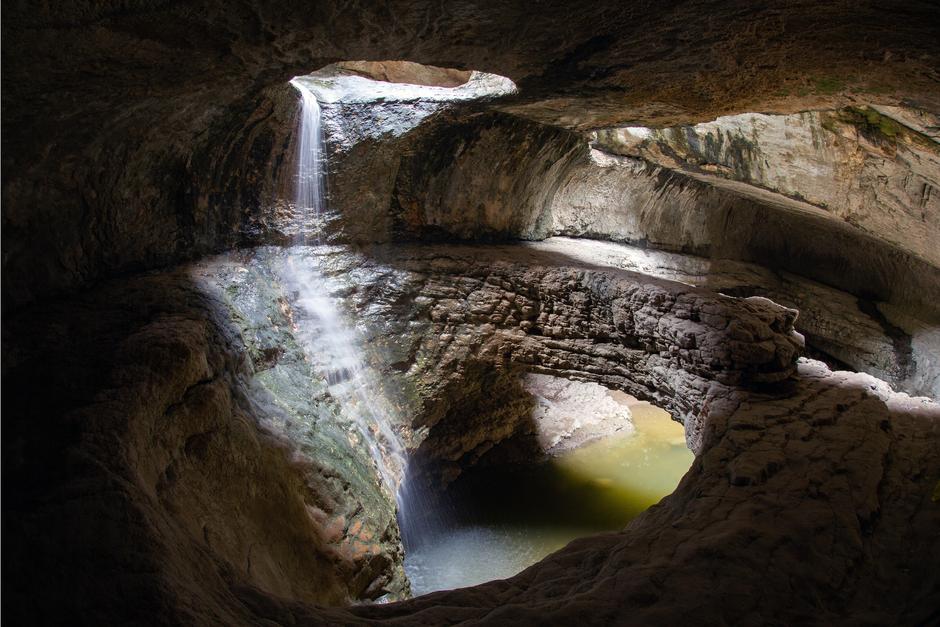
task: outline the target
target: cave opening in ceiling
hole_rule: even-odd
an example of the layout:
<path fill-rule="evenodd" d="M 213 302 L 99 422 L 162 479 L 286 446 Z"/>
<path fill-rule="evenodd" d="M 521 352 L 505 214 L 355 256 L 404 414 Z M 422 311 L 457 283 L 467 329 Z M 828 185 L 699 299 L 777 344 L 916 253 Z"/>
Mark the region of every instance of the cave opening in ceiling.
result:
<path fill-rule="evenodd" d="M 312 91 L 322 105 L 373 107 L 389 117 L 402 116 L 402 120 L 392 121 L 381 130 L 386 133 L 400 134 L 411 130 L 426 117 L 447 107 L 449 103 L 489 100 L 508 96 L 517 92 L 517 88 L 511 79 L 494 74 L 476 71 L 442 68 L 403 61 L 368 62 L 366 61 L 334 63 L 309 74 L 295 77 L 291 82 L 295 87 L 301 85 Z M 411 115 L 403 116 L 404 109 L 411 109 Z"/>

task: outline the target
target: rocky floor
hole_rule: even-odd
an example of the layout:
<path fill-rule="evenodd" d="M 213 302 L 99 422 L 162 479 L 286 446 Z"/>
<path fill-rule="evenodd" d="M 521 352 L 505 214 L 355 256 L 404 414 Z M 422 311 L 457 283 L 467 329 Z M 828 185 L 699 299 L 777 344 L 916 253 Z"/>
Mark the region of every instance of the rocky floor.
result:
<path fill-rule="evenodd" d="M 940 398 L 940 364 L 936 361 L 940 350 L 940 328 L 929 312 L 920 319 L 885 302 L 870 302 L 829 286 L 783 271 L 772 271 L 760 265 L 724 259 L 710 259 L 602 241 L 556 237 L 526 245 L 586 263 L 614 267 L 710 289 L 725 294 L 738 296 L 761 295 L 800 312 L 794 327 L 807 338 L 808 347 L 822 352 L 836 364 L 867 373 L 889 382 L 899 391 Z"/>
<path fill-rule="evenodd" d="M 940 407 L 932 402 L 893 393 L 882 383 L 866 375 L 830 371 L 819 362 L 802 361 L 788 393 L 777 397 L 736 393 L 710 398 L 702 452 L 676 492 L 632 522 L 623 532 L 579 540 L 510 580 L 488 583 L 473 589 L 439 593 L 393 606 L 356 609 L 345 622 L 355 625 L 394 619 L 396 624 L 504 624 L 667 625 L 693 621 L 697 624 L 928 624 L 937 620 L 940 595 L 935 565 L 940 558 L 938 484 L 940 476 Z M 289 611 L 301 622 L 319 620 L 311 611 L 293 607 Z"/>
<path fill-rule="evenodd" d="M 19 570 L 5 613 L 26 622 L 51 622 L 75 615 L 85 622 L 344 624 L 676 624 L 694 616 L 699 624 L 920 624 L 937 620 L 940 505 L 940 406 L 925 398 L 912 398 L 863 373 L 832 372 L 822 363 L 801 359 L 795 312 L 762 298 L 740 299 L 716 294 L 761 271 L 741 264 L 710 275 L 692 261 L 601 244 L 556 240 L 533 246 L 249 249 L 166 272 L 115 281 L 81 297 L 4 321 L 4 386 L 12 413 L 4 421 L 5 470 L 30 489 L 5 494 L 4 534 Z M 358 322 L 363 348 L 384 382 L 376 391 L 402 412 L 397 427 L 408 445 L 429 455 L 447 475 L 477 461 L 495 440 L 516 433 L 527 405 L 518 377 L 529 371 L 597 382 L 665 405 L 683 421 L 697 460 L 676 491 L 619 533 L 580 540 L 510 580 L 387 605 L 329 609 L 324 607 L 402 590 L 398 532 L 375 473 L 341 420 L 298 334 L 297 295 L 283 274 L 288 263 L 313 263 L 330 279 L 329 291 Z M 495 419 L 473 422 L 475 403 Z M 781 279 L 793 295 L 808 287 Z M 451 406 L 456 391 L 466 402 Z"/>

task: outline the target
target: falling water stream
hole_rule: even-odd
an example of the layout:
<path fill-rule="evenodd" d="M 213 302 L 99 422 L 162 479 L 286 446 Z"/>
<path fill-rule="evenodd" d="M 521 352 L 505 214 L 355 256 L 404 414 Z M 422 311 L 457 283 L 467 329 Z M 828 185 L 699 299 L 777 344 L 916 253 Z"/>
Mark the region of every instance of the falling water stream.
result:
<path fill-rule="evenodd" d="M 373 371 L 365 365 L 355 327 L 344 320 L 340 301 L 332 296 L 342 287 L 315 261 L 323 256 L 290 255 L 286 288 L 297 294 L 297 306 L 302 323 L 297 325 L 298 338 L 327 380 L 331 395 L 370 453 L 384 490 L 397 501 L 399 524 L 406 551 L 405 568 L 415 594 L 471 585 L 515 574 L 575 538 L 590 533 L 621 528 L 635 515 L 673 490 L 692 461 L 680 427 L 665 412 L 647 404 L 631 405 L 636 431 L 627 437 L 609 438 L 581 447 L 547 464 L 515 474 L 480 474 L 465 492 L 464 514 L 443 516 L 438 509 L 447 500 L 431 499 L 408 480 L 404 445 L 388 420 L 394 412 L 384 399 Z M 325 198 L 325 148 L 317 96 L 301 80 L 290 82 L 300 93 L 302 102 L 296 206 L 301 218 L 297 247 L 322 246 L 319 233 Z M 617 402 L 625 402 L 618 393 L 611 392 Z M 318 233 L 311 242 L 308 232 Z"/>
<path fill-rule="evenodd" d="M 404 448 L 399 437 L 390 426 L 387 418 L 389 409 L 384 405 L 372 372 L 364 364 L 354 328 L 342 318 L 340 303 L 332 296 L 339 288 L 311 259 L 297 256 L 289 259 L 290 274 L 287 287 L 298 294 L 297 304 L 305 315 L 307 323 L 298 327 L 298 336 L 325 374 L 331 395 L 341 407 L 344 417 L 354 424 L 370 453 L 383 486 L 391 495 L 395 495 L 404 472 Z M 293 80 L 291 84 L 301 93 L 301 115 L 296 192 L 296 206 L 301 215 L 297 246 L 321 245 L 319 234 L 310 243 L 308 228 L 319 229 L 324 206 L 326 153 L 322 131 L 320 106 L 315 94 L 299 80 Z"/>

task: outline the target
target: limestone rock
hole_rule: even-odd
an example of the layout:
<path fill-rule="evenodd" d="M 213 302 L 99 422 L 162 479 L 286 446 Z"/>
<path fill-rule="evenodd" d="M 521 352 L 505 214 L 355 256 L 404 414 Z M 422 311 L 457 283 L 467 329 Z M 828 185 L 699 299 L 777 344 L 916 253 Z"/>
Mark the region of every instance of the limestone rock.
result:
<path fill-rule="evenodd" d="M 5 422 L 4 453 L 18 482 L 30 477 L 34 490 L 5 494 L 5 533 L 17 538 L 13 556 L 22 565 L 13 598 L 32 601 L 4 608 L 16 615 L 52 621 L 77 612 L 101 622 L 156 619 L 163 622 L 254 624 L 260 621 L 345 624 L 391 619 L 406 625 L 464 619 L 487 623 L 564 623 L 574 614 L 596 624 L 674 622 L 694 611 L 704 624 L 817 619 L 821 600 L 831 621 L 924 622 L 935 605 L 938 511 L 931 499 L 940 467 L 936 432 L 940 411 L 934 402 L 898 394 L 868 375 L 831 371 L 819 362 L 796 362 L 801 340 L 792 332 L 796 312 L 763 299 L 730 298 L 699 288 L 526 247 L 415 247 L 374 248 L 369 255 L 341 248 L 256 249 L 201 262 L 189 269 L 114 282 L 83 298 L 6 322 L 4 377 L 14 418 Z M 329 518 L 361 497 L 332 488 L 326 449 L 304 454 L 305 411 L 328 418 L 330 404 L 285 386 L 316 386 L 291 342 L 291 294 L 279 292 L 278 263 L 300 253 L 340 280 L 344 302 L 368 330 L 363 341 L 386 382 L 380 390 L 414 415 L 412 446 L 435 444 L 453 469 L 480 459 L 491 436 L 510 437 L 517 427 L 510 421 L 462 422 L 474 412 L 449 413 L 446 393 L 467 388 L 470 403 L 486 397 L 488 372 L 509 382 L 521 371 L 599 383 L 656 401 L 682 419 L 698 460 L 676 491 L 621 532 L 580 540 L 510 580 L 384 606 L 326 609 L 319 605 L 379 591 L 394 570 L 394 553 L 355 554 L 372 540 L 366 519 L 340 524 Z M 41 395 L 36 362 L 41 359 L 60 393 Z M 77 540 L 82 550 L 63 554 L 60 548 Z M 98 578 L 74 577 L 92 565 Z M 379 541 L 394 548 L 394 530 Z M 47 590 L 36 614 L 36 590 Z M 489 393 L 495 411 L 504 396 Z"/>
<path fill-rule="evenodd" d="M 667 167 L 715 175 L 759 187 L 814 205 L 835 220 L 844 221 L 870 234 L 910 251 L 935 266 L 940 265 L 940 250 L 936 245 L 940 229 L 940 141 L 899 121 L 919 119 L 923 113 L 896 107 L 882 113 L 874 108 L 855 107 L 834 111 L 807 112 L 784 116 L 753 113 L 726 117 L 698 125 L 663 129 L 614 129 L 598 132 L 595 144 L 605 150 L 641 157 Z"/>

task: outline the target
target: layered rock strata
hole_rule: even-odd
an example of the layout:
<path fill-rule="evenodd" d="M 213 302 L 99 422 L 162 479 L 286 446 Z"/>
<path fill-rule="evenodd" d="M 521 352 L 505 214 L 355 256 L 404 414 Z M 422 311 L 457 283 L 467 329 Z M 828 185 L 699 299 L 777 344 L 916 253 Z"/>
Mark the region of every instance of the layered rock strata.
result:
<path fill-rule="evenodd" d="M 742 182 L 797 200 L 822 210 L 816 213 L 853 226 L 869 235 L 905 249 L 934 266 L 940 265 L 940 250 L 936 245 L 940 233 L 940 143 L 930 132 L 939 122 L 928 113 L 900 108 L 855 107 L 831 111 L 816 111 L 784 116 L 753 114 L 731 116 L 692 126 L 663 129 L 613 129 L 597 132 L 594 145 L 608 152 L 642 158 L 665 167 Z"/>
<path fill-rule="evenodd" d="M 772 271 L 762 266 L 729 260 L 716 260 L 600 241 L 559 237 L 528 245 L 540 250 L 597 265 L 615 267 L 693 285 L 736 296 L 763 296 L 800 312 L 794 327 L 807 338 L 807 349 L 835 366 L 863 371 L 889 382 L 898 389 L 916 395 L 940 397 L 940 371 L 936 357 L 940 351 L 938 324 L 922 320 L 886 303 L 872 302 L 783 271 Z"/>
<path fill-rule="evenodd" d="M 21 565 L 11 615 L 52 620 L 74 611 L 104 622 L 140 619 L 176 622 L 250 624 L 262 620 L 358 625 L 392 618 L 406 625 L 464 618 L 476 622 L 563 623 L 573 612 L 597 624 L 677 620 L 695 605 L 704 623 L 817 618 L 821 601 L 827 620 L 926 621 L 936 595 L 934 530 L 940 512 L 930 497 L 940 474 L 936 432 L 940 411 L 932 402 L 900 395 L 866 374 L 832 373 L 819 362 L 795 363 L 801 343 L 792 330 L 795 312 L 763 299 L 738 299 L 533 247 L 476 248 L 384 247 L 365 255 L 339 248 L 253 249 L 177 271 L 118 282 L 60 306 L 9 321 L 4 382 L 13 393 L 3 435 L 10 472 L 36 489 L 7 496 L 5 526 Z M 658 402 L 684 421 L 698 460 L 676 491 L 623 532 L 579 541 L 511 580 L 384 607 L 327 610 L 316 606 L 393 591 L 400 557 L 394 520 L 384 517 L 378 475 L 332 408 L 330 392 L 296 340 L 295 294 L 281 273 L 288 263 L 312 263 L 333 280 L 335 294 L 362 323 L 364 348 L 385 384 L 377 389 L 402 411 L 398 430 L 413 449 L 426 451 L 443 480 L 480 459 L 497 439 L 513 436 L 529 400 L 520 395 L 520 412 L 499 405 L 524 371 L 602 383 Z M 478 421 L 448 401 L 460 389 L 473 399 L 493 398 L 493 420 Z M 58 393 L 44 396 L 31 376 L 41 358 Z M 690 590 L 711 590 L 706 609 Z M 786 595 L 759 595 L 768 581 Z M 77 577 L 91 565 L 103 580 Z M 330 465 L 333 454 L 359 468 Z M 42 337 L 42 343 L 18 343 L 20 337 Z"/>
<path fill-rule="evenodd" d="M 736 260 L 760 264 L 776 272 L 762 271 L 748 279 L 757 291 L 779 281 L 775 272 L 804 277 L 853 295 L 866 311 L 858 317 L 874 335 L 890 337 L 898 346 L 860 359 L 835 345 L 845 341 L 826 325 L 841 324 L 830 315 L 828 323 L 814 325 L 812 343 L 854 368 L 867 371 L 915 393 L 932 392 L 928 350 L 918 360 L 903 357 L 905 339 L 937 324 L 940 272 L 930 260 L 929 234 L 938 227 L 929 202 L 920 218 L 911 213 L 900 191 L 888 186 L 866 187 L 864 180 L 903 180 L 895 174 L 905 169 L 908 187 L 931 187 L 930 150 L 922 145 L 928 136 L 909 131 L 895 133 L 895 156 L 888 158 L 874 150 L 885 140 L 865 139 L 856 126 L 842 120 L 846 111 L 811 113 L 791 117 L 743 116 L 738 123 L 755 125 L 752 151 L 714 150 L 755 173 L 774 171 L 779 191 L 714 173 L 703 165 L 679 167 L 672 156 L 668 168 L 653 161 L 673 146 L 648 138 L 629 150 L 606 135 L 605 149 L 642 155 L 622 157 L 586 148 L 584 137 L 504 115 L 483 113 L 473 102 L 444 108 L 440 103 L 424 103 L 438 112 L 415 121 L 411 101 L 359 102 L 324 103 L 324 123 L 331 148 L 330 212 L 325 231 L 334 241 L 379 242 L 395 239 L 542 239 L 553 234 L 600 238 L 705 257 L 709 266 Z M 797 199 L 798 173 L 809 168 L 821 171 L 805 185 L 870 188 L 879 208 L 865 213 L 859 207 L 861 192 L 847 196 L 852 207 L 822 207 Z M 297 217 L 288 212 L 279 217 L 271 214 L 254 241 L 282 241 Z M 787 148 L 774 132 L 781 126 L 815 139 L 810 145 Z M 739 144 L 741 131 L 718 122 L 699 126 L 719 129 L 724 145 Z M 803 297 L 801 304 L 808 310 L 824 306 Z M 841 162 L 860 164 L 846 174 Z M 770 154 L 778 158 L 772 169 L 765 166 Z M 672 130 L 651 137 L 673 138 Z M 840 302 L 834 309 L 858 309 Z M 695 146 L 717 144 L 703 139 Z M 846 223 L 849 213 L 861 217 Z"/>
<path fill-rule="evenodd" d="M 480 455 L 480 447 L 511 434 L 517 424 L 494 420 L 460 424 L 473 412 L 452 413 L 449 394 L 487 384 L 487 373 L 547 372 L 596 381 L 662 401 L 683 416 L 697 411 L 713 379 L 738 386 L 777 381 L 791 373 L 801 344 L 791 331 L 794 312 L 766 302 L 750 302 L 617 271 L 572 267 L 539 257 L 495 263 L 455 258 L 442 249 L 399 251 L 380 261 L 342 251 L 262 249 L 175 272 L 116 282 L 79 299 L 8 321 L 4 381 L 8 390 L 4 444 L 9 476 L 36 489 L 8 494 L 4 520 L 17 562 L 34 564 L 18 573 L 15 615 L 53 621 L 62 612 L 83 612 L 109 623 L 161 610 L 168 621 L 245 621 L 236 593 L 248 587 L 263 595 L 330 604 L 405 592 L 394 508 L 356 431 L 344 423 L 321 372 L 316 372 L 297 337 L 296 298 L 282 272 L 288 260 L 318 264 L 348 280 L 345 297 L 368 330 L 368 349 L 388 382 L 375 393 L 388 395 L 409 420 L 396 426 L 415 449 L 424 441 L 442 443 L 433 454 L 442 466 L 458 469 Z M 91 567 L 102 577 L 72 588 L 49 573 L 52 561 L 64 578 Z M 44 395 L 32 375 L 41 359 L 57 392 Z M 127 571 L 143 572 L 126 595 L 102 598 L 105 589 L 127 587 Z M 462 437 L 450 440 L 442 434 L 461 426 Z"/>

